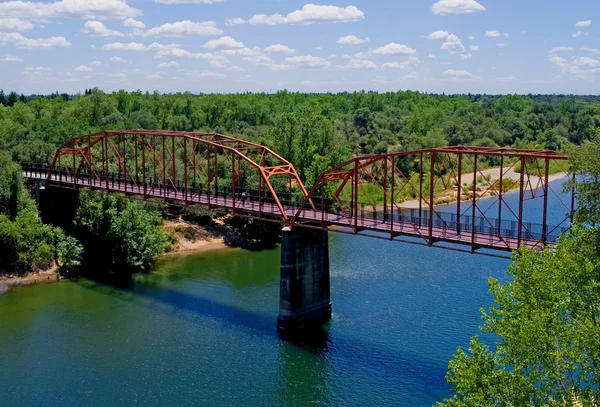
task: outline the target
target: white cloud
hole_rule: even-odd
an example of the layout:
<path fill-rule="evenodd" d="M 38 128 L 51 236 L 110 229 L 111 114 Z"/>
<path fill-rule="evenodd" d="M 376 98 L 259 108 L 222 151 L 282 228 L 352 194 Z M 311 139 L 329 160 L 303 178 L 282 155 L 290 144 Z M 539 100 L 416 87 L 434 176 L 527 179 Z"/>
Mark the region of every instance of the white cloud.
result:
<path fill-rule="evenodd" d="M 354 6 L 342 7 L 323 5 L 306 4 L 301 10 L 297 10 L 286 15 L 285 17 L 280 14 L 275 14 L 268 16 L 264 14 L 257 14 L 247 20 L 240 18 L 235 18 L 228 20 L 227 25 L 247 24 L 258 25 L 262 24 L 269 25 L 287 24 L 300 25 L 304 25 L 322 23 L 338 23 L 359 21 L 364 19 L 364 13 Z"/>
<path fill-rule="evenodd" d="M 85 65 L 81 65 L 77 67 L 76 66 L 75 71 L 80 72 L 89 72 L 93 71 L 93 69 Z"/>
<path fill-rule="evenodd" d="M 394 43 L 389 43 L 389 44 L 369 51 L 365 53 L 359 53 L 355 55 L 356 58 L 361 59 L 367 56 L 378 55 L 415 55 L 417 51 L 405 45 Z"/>
<path fill-rule="evenodd" d="M 441 0 L 433 4 L 431 8 L 434 14 L 443 16 L 447 15 L 456 14 L 465 14 L 477 12 L 481 12 L 487 10 L 480 4 L 474 0 Z"/>
<path fill-rule="evenodd" d="M 580 48 L 581 51 L 589 52 L 598 55 L 600 55 L 600 49 L 596 49 L 587 47 Z"/>
<path fill-rule="evenodd" d="M 205 77 L 220 78 L 225 78 L 225 75 L 216 73 L 208 70 L 194 70 L 193 72 L 194 76 L 197 76 L 201 78 Z"/>
<path fill-rule="evenodd" d="M 25 71 L 35 71 L 39 72 L 46 71 L 50 71 L 53 69 L 46 67 L 39 66 L 37 67 L 27 67 L 26 66 Z"/>
<path fill-rule="evenodd" d="M 24 60 L 16 56 L 8 54 L 5 54 L 0 56 L 0 62 L 24 62 Z"/>
<path fill-rule="evenodd" d="M 17 18 L 0 18 L 0 31 L 5 32 L 23 32 L 31 30 L 36 27 L 32 22 L 24 20 Z"/>
<path fill-rule="evenodd" d="M 102 22 L 96 21 L 87 21 L 84 25 L 83 33 L 93 36 L 103 37 L 116 36 L 124 36 L 125 34 L 121 32 L 107 28 Z"/>
<path fill-rule="evenodd" d="M 472 51 L 478 51 L 480 50 L 480 46 L 472 45 L 468 48 Z"/>
<path fill-rule="evenodd" d="M 512 82 L 520 80 L 516 77 L 517 76 L 511 74 L 511 75 L 496 78 L 496 81 L 507 82 Z"/>
<path fill-rule="evenodd" d="M 586 20 L 584 21 L 580 21 L 575 24 L 575 27 L 582 28 L 584 28 L 589 27 L 592 23 L 592 21 L 590 20 Z"/>
<path fill-rule="evenodd" d="M 70 47 L 71 43 L 67 41 L 64 37 L 55 37 L 34 39 L 25 37 L 19 33 L 6 33 L 0 32 L 0 45 L 13 44 L 18 48 L 53 48 Z"/>
<path fill-rule="evenodd" d="M 338 40 L 338 44 L 343 45 L 357 45 L 365 43 L 369 41 L 369 38 L 366 38 L 362 39 L 354 35 L 350 35 L 342 37 Z"/>
<path fill-rule="evenodd" d="M 588 57 L 573 57 L 572 64 L 578 67 L 600 68 L 600 60 L 595 59 Z"/>
<path fill-rule="evenodd" d="M 165 48 L 157 51 L 155 58 L 160 58 L 169 57 L 191 59 L 205 60 L 212 66 L 218 68 L 225 68 L 231 65 L 228 59 L 221 55 L 217 55 L 212 53 L 193 53 L 181 48 Z"/>
<path fill-rule="evenodd" d="M 98 66 L 102 65 L 101 61 L 94 61 L 89 64 L 93 66 Z"/>
<path fill-rule="evenodd" d="M 570 52 L 574 51 L 574 49 L 570 47 L 558 46 L 560 47 L 555 47 L 551 48 L 549 52 L 550 54 L 554 54 L 560 52 Z"/>
<path fill-rule="evenodd" d="M 381 67 L 385 69 L 405 69 L 407 68 L 416 66 L 420 64 L 420 60 L 417 57 L 411 56 L 405 61 L 401 62 L 390 62 L 382 64 Z"/>
<path fill-rule="evenodd" d="M 120 20 L 141 15 L 141 11 L 131 7 L 123 0 L 64 0 L 50 3 L 46 2 L 37 2 L 17 0 L 0 3 L 0 15 L 7 18 L 21 18 L 33 20 L 43 20 L 62 17 L 67 18 L 90 19 L 113 19 Z"/>
<path fill-rule="evenodd" d="M 120 57 L 114 56 L 110 58 L 110 61 L 115 62 L 121 63 L 126 62 L 126 60 Z"/>
<path fill-rule="evenodd" d="M 588 36 L 589 34 L 589 33 L 582 31 L 577 31 L 577 32 L 572 34 L 573 39 L 574 38 L 577 38 L 581 36 Z"/>
<path fill-rule="evenodd" d="M 468 60 L 472 58 L 472 54 L 461 54 L 460 57 L 461 60 Z"/>
<path fill-rule="evenodd" d="M 502 35 L 500 32 L 494 30 L 490 30 L 485 33 L 486 38 L 487 37 L 498 37 Z"/>
<path fill-rule="evenodd" d="M 269 46 L 263 50 L 269 54 L 281 53 L 286 54 L 292 54 L 296 53 L 296 50 L 281 44 L 276 44 Z"/>
<path fill-rule="evenodd" d="M 431 54 L 428 54 L 428 58 L 431 59 L 437 59 L 435 55 Z"/>
<path fill-rule="evenodd" d="M 468 36 L 467 38 L 472 41 L 476 39 L 475 38 L 474 36 Z"/>
<path fill-rule="evenodd" d="M 244 47 L 245 48 L 233 49 L 225 49 L 221 51 L 223 55 L 224 54 L 228 56 L 254 56 L 259 55 L 261 54 L 261 50 L 258 46 L 252 49 Z"/>
<path fill-rule="evenodd" d="M 446 31 L 436 31 L 425 37 L 431 40 L 439 40 L 443 41 L 441 48 L 447 51 L 452 54 L 461 53 L 465 51 L 465 48 L 461 41 L 459 37 Z"/>
<path fill-rule="evenodd" d="M 127 19 L 123 21 L 123 25 L 128 28 L 133 29 L 142 29 L 146 28 L 146 26 L 143 22 L 135 20 L 136 19 L 131 18 L 127 18 Z"/>
<path fill-rule="evenodd" d="M 331 65 L 331 62 L 319 57 L 315 57 L 310 55 L 308 56 L 301 56 L 289 57 L 285 59 L 285 63 L 290 65 L 296 68 L 309 69 L 320 69 L 325 68 Z"/>
<path fill-rule="evenodd" d="M 442 73 L 446 76 L 448 76 L 458 78 L 472 78 L 473 76 L 472 74 L 467 71 L 463 70 L 447 70 Z"/>
<path fill-rule="evenodd" d="M 507 45 L 504 43 L 497 43 L 496 46 L 502 48 L 503 48 Z"/>
<path fill-rule="evenodd" d="M 147 46 L 140 43 L 131 42 L 127 43 L 116 42 L 116 43 L 105 44 L 101 49 L 108 51 L 148 51 L 168 49 L 174 49 L 180 46 L 177 44 L 170 44 L 166 45 L 160 44 L 155 42 Z"/>
<path fill-rule="evenodd" d="M 183 4 L 211 4 L 221 2 L 225 0 L 154 0 L 156 4 L 157 3 L 170 5 Z"/>
<path fill-rule="evenodd" d="M 245 48 L 244 44 L 235 40 L 235 39 L 229 36 L 225 36 L 218 39 L 209 41 L 202 46 L 202 48 L 209 49 L 240 49 Z"/>
<path fill-rule="evenodd" d="M 341 67 L 344 69 L 357 70 L 362 70 L 377 69 L 378 67 L 375 63 L 369 60 L 363 59 L 354 59 L 349 61 L 347 65 Z"/>
<path fill-rule="evenodd" d="M 180 66 L 180 64 L 174 61 L 170 61 L 172 62 L 164 62 L 158 65 L 159 70 L 160 69 L 167 68 L 179 68 Z"/>
<path fill-rule="evenodd" d="M 152 74 L 147 76 L 147 79 L 153 80 L 157 80 L 162 79 L 162 76 L 157 74 Z"/>
<path fill-rule="evenodd" d="M 244 72 L 245 70 L 239 66 L 235 65 L 237 66 L 230 66 L 232 67 L 228 68 L 228 71 L 235 72 Z"/>
<path fill-rule="evenodd" d="M 196 35 L 203 36 L 219 35 L 223 33 L 223 31 L 217 27 L 216 23 L 211 21 L 203 22 L 193 22 L 188 20 L 171 23 L 167 23 L 149 30 L 144 34 L 147 36 L 172 37 L 177 37 L 192 36 Z"/>

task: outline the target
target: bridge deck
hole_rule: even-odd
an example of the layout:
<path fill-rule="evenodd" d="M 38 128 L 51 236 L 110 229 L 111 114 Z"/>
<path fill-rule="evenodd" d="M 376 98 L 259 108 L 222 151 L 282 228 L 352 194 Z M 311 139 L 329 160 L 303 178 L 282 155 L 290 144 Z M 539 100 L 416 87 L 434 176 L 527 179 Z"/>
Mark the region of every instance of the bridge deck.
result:
<path fill-rule="evenodd" d="M 461 233 L 457 232 L 455 227 L 449 227 L 436 219 L 430 233 L 430 227 L 428 219 L 420 225 L 409 217 L 404 216 L 386 217 L 368 217 L 362 214 L 355 218 L 347 214 L 331 213 L 310 208 L 303 210 L 295 226 L 319 228 L 330 228 L 336 231 L 356 234 L 368 232 L 376 232 L 378 237 L 392 239 L 401 236 L 416 238 L 410 243 L 431 244 L 442 242 L 470 246 L 472 250 L 483 248 L 504 251 L 513 251 L 519 247 L 519 239 L 515 237 L 502 236 L 498 233 L 493 234 L 474 232 L 470 225 L 466 225 Z M 74 188 L 88 188 L 163 199 L 222 208 L 233 211 L 238 215 L 256 217 L 266 220 L 281 221 L 281 212 L 275 203 L 263 202 L 249 198 L 244 200 L 230 196 L 210 196 L 206 193 L 201 194 L 182 191 L 174 188 L 145 188 L 132 182 L 117 182 L 77 177 L 75 183 L 72 176 L 54 175 L 48 180 L 46 171 L 25 171 L 24 175 L 31 179 L 46 180 L 53 185 Z M 542 245 L 539 240 L 533 240 L 523 237 L 520 242 L 521 246 L 541 249 Z M 284 206 L 285 214 L 291 219 L 298 214 L 299 208 L 289 204 Z"/>

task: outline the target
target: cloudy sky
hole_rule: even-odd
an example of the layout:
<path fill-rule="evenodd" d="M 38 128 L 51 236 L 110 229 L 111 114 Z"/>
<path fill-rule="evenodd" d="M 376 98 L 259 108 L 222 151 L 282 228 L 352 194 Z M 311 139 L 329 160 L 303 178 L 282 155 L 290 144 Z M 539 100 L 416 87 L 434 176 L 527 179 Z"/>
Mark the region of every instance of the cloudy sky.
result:
<path fill-rule="evenodd" d="M 496 93 L 600 93 L 600 0 L 588 0 L 325 0 L 316 4 L 293 0 L 96 0 L 22 1 L 0 1 L 0 88 L 26 93 L 77 92 L 96 86 L 106 91 L 127 90 L 215 92 L 273 91 L 284 89 L 312 92 L 334 92 L 348 90 L 412 90 L 453 93 L 479 92 Z"/>

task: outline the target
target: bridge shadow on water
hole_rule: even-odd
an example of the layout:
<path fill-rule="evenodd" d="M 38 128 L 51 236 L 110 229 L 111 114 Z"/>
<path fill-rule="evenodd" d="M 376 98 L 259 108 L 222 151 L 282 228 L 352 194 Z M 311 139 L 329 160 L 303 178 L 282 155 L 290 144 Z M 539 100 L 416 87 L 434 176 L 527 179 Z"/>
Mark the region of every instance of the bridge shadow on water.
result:
<path fill-rule="evenodd" d="M 169 313 L 168 309 L 186 312 L 204 318 L 208 318 L 238 327 L 276 342 L 281 341 L 294 346 L 319 358 L 329 359 L 333 358 L 356 369 L 364 369 L 392 385 L 397 381 L 406 379 L 423 378 L 427 388 L 438 388 L 447 386 L 445 379 L 447 365 L 442 366 L 404 354 L 401 350 L 388 348 L 379 343 L 372 342 L 345 334 L 329 324 L 324 327 L 300 334 L 282 335 L 276 329 L 276 315 L 268 316 L 207 298 L 197 296 L 168 287 L 151 284 L 130 277 L 110 281 L 86 280 L 90 283 L 78 282 L 81 287 L 115 297 L 122 301 L 128 301 L 140 306 L 151 307 L 158 312 Z M 150 303 L 142 300 L 149 299 Z"/>

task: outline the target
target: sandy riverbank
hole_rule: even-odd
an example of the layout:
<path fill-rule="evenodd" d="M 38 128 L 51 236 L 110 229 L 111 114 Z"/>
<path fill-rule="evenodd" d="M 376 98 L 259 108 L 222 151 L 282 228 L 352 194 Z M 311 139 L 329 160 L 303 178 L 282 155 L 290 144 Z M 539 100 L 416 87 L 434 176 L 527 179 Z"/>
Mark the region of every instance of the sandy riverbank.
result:
<path fill-rule="evenodd" d="M 483 170 L 475 174 L 475 178 L 483 178 L 490 177 L 490 181 L 484 181 L 487 183 L 492 183 L 500 179 L 500 168 L 494 168 L 492 169 Z M 436 198 L 436 205 L 445 205 L 453 203 L 457 201 L 456 196 L 456 192 L 451 195 L 446 195 Z M 399 204 L 400 207 L 408 209 L 415 209 L 419 208 L 419 199 L 412 199 Z M 520 180 L 520 173 L 514 171 L 514 169 L 504 172 L 503 179 Z M 528 182 L 534 189 L 538 186 L 542 186 L 542 178 L 535 176 L 530 176 Z M 550 182 L 562 179 L 568 176 L 568 173 L 561 172 L 549 176 L 549 182 Z M 474 173 L 462 174 L 462 181 L 471 184 L 474 177 Z M 489 191 L 485 194 L 478 195 L 478 198 L 482 198 L 491 197 L 494 191 Z M 519 188 L 514 188 L 504 192 L 506 194 L 519 191 Z M 461 201 L 468 201 L 472 198 L 467 195 L 463 195 Z M 485 190 L 489 187 L 478 184 L 478 192 L 480 189 Z"/>
<path fill-rule="evenodd" d="M 58 281 L 59 279 L 56 266 L 54 266 L 48 270 L 30 274 L 25 276 L 10 275 L 6 275 L 0 276 L 0 294 L 6 292 L 9 288 L 13 287 L 24 286 L 36 283 L 40 283 Z"/>

